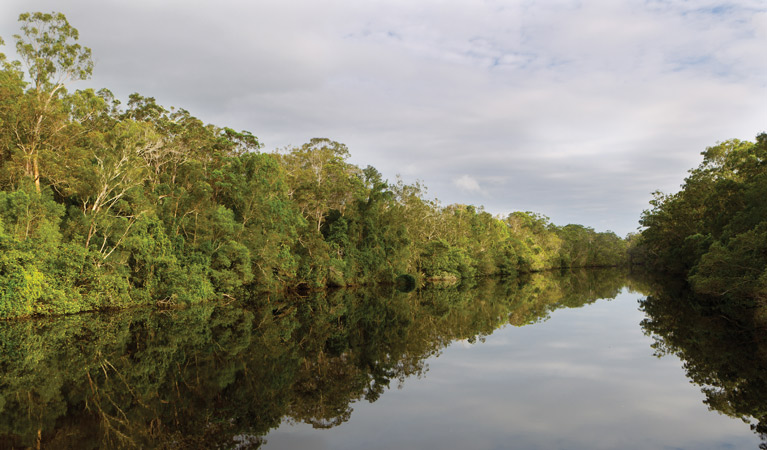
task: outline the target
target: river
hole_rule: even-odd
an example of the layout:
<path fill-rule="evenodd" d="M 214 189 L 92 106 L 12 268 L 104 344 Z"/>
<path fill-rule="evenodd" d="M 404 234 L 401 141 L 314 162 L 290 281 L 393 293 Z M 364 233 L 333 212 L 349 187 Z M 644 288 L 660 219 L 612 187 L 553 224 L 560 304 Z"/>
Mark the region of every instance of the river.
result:
<path fill-rule="evenodd" d="M 740 357 L 742 341 L 753 342 L 753 336 L 709 314 L 676 308 L 681 300 L 658 294 L 657 284 L 605 270 L 564 274 L 542 274 L 506 282 L 490 281 L 471 287 L 437 287 L 409 293 L 392 291 L 340 291 L 303 298 L 260 298 L 224 306 L 216 304 L 164 312 L 144 310 L 0 324 L 4 352 L 0 383 L 0 448 L 259 448 L 270 449 L 689 449 L 758 448 L 761 440 L 748 424 L 756 425 L 763 407 L 764 355 L 756 348 Z M 706 338 L 714 345 L 715 359 L 707 357 Z"/>

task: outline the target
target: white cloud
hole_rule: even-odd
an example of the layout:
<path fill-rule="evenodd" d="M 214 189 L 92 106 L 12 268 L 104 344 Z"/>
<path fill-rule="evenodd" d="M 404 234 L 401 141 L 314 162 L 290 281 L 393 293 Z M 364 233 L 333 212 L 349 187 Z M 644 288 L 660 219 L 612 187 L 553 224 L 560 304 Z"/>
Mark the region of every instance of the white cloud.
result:
<path fill-rule="evenodd" d="M 481 193 L 483 192 L 478 182 L 472 177 L 465 174 L 454 180 L 454 185 L 463 190 L 474 193 Z"/>
<path fill-rule="evenodd" d="M 161 104 L 183 107 L 208 122 L 252 131 L 271 149 L 300 144 L 315 136 L 325 136 L 348 144 L 355 164 L 376 166 L 389 180 L 401 172 L 407 181 L 422 180 L 443 203 L 483 204 L 491 213 L 530 209 L 550 216 L 555 223 L 580 223 L 600 229 L 604 225 L 622 234 L 635 229 L 641 209 L 654 189 L 675 190 L 689 169 L 697 165 L 704 147 L 729 138 L 752 139 L 759 131 L 767 131 L 765 29 L 767 6 L 759 0 L 732 1 L 723 8 L 713 1 L 666 1 L 438 2 L 266 1 L 175 2 L 60 2 L 53 0 L 7 0 L 0 7 L 0 33 L 11 45 L 18 12 L 62 10 L 80 31 L 82 44 L 93 47 L 96 64 L 93 86 L 110 88 L 123 98 L 133 91 L 156 97 Z"/>

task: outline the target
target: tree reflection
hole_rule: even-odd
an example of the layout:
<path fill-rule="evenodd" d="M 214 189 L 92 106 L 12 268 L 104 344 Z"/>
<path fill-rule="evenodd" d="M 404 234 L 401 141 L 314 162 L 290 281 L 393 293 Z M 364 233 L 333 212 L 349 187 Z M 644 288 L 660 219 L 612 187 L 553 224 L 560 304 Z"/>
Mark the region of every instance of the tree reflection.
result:
<path fill-rule="evenodd" d="M 676 354 L 683 362 L 688 377 L 701 388 L 706 397 L 705 402 L 711 409 L 747 422 L 763 441 L 759 448 L 767 449 L 767 340 L 764 323 L 759 321 L 764 312 L 757 309 L 724 310 L 715 302 L 701 296 L 696 296 L 689 292 L 682 283 L 671 281 L 654 288 L 654 294 L 641 301 L 641 307 L 649 316 L 642 323 L 645 332 L 655 339 L 654 347 L 657 356 Z"/>
<path fill-rule="evenodd" d="M 402 384 L 408 377 L 425 375 L 425 360 L 458 339 L 481 340 L 503 324 L 523 325 L 543 321 L 554 309 L 578 307 L 601 298 L 613 298 L 625 284 L 625 276 L 616 270 L 536 274 L 524 279 L 484 280 L 476 286 L 433 287 L 406 293 L 393 289 L 331 291 L 302 297 L 258 298 L 232 307 L 212 304 L 188 309 L 162 312 L 140 310 L 108 315 L 88 315 L 0 324 L 0 441 L 8 443 L 4 448 L 214 448 L 219 447 L 260 448 L 264 436 L 284 420 L 305 422 L 320 428 L 334 427 L 350 419 L 355 401 L 376 401 L 392 383 Z"/>

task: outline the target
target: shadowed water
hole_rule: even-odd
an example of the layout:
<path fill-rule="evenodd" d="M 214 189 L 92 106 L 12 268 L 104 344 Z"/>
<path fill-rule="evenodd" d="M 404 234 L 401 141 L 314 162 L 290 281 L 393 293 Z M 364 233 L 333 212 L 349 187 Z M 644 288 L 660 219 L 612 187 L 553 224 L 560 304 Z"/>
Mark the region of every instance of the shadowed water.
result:
<path fill-rule="evenodd" d="M 231 305 L 212 304 L 185 310 L 159 312 L 147 310 L 0 324 L 0 448 L 169 448 L 362 449 L 417 448 L 428 449 L 757 448 L 761 440 L 748 423 L 757 424 L 765 407 L 765 347 L 743 317 L 719 319 L 686 294 L 615 271 L 601 270 L 563 274 L 539 274 L 521 279 L 484 282 L 474 287 L 437 287 L 406 293 L 393 290 L 331 292 L 300 298 L 257 298 Z"/>

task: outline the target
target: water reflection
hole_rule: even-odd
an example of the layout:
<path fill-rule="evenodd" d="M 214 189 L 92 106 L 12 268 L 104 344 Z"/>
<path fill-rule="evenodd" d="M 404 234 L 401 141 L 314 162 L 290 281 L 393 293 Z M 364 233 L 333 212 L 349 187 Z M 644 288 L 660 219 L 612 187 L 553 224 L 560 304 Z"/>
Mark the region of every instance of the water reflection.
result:
<path fill-rule="evenodd" d="M 396 396 L 386 388 L 421 382 L 432 356 L 454 351 L 451 342 L 481 343 L 503 325 L 521 326 L 545 322 L 557 309 L 581 307 L 602 298 L 614 298 L 626 284 L 641 287 L 617 271 L 595 271 L 540 275 L 502 282 L 487 280 L 475 286 L 437 287 L 405 293 L 392 289 L 373 292 L 342 290 L 299 298 L 255 298 L 237 305 L 207 305 L 187 310 L 163 312 L 133 311 L 110 315 L 91 315 L 0 324 L 0 448 L 260 448 L 267 433 L 286 421 L 323 429 L 349 421 L 354 407 Z M 654 296 L 644 306 L 651 318 L 644 326 L 662 340 L 664 327 Z M 525 359 L 520 357 L 502 367 L 524 370 Z M 561 351 L 567 352 L 568 339 L 563 339 Z M 427 379 L 440 383 L 433 371 Z M 493 345 L 483 345 L 484 351 L 493 352 Z M 540 324 L 526 329 L 544 331 Z M 445 405 L 434 404 L 428 408 L 444 409 Z M 765 404 L 759 396 L 752 405 Z M 575 368 L 560 368 L 563 374 Z"/>
<path fill-rule="evenodd" d="M 711 299 L 691 294 L 682 283 L 667 282 L 654 286 L 653 293 L 641 302 L 641 308 L 648 315 L 641 325 L 655 340 L 653 346 L 657 356 L 676 355 L 683 361 L 686 373 L 690 380 L 701 387 L 707 405 L 711 409 L 746 422 L 763 439 L 760 448 L 767 449 L 767 340 L 764 310 L 757 308 L 738 310 L 724 308 Z"/>

